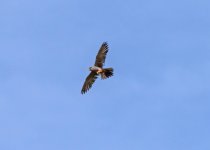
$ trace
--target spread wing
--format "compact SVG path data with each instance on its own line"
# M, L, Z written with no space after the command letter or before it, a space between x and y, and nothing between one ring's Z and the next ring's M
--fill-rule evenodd
M96 57L95 66L102 68L104 63L105 63L106 55L108 51L108 46L107 42L104 42L101 46Z
M87 77L81 91L82 94L84 94L90 89L97 78L98 76L95 72L91 72Z

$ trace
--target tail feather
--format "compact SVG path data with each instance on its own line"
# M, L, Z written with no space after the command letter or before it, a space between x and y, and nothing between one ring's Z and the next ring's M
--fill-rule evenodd
M113 68L104 68L102 73L101 76L102 79L106 79L114 75L113 70L114 72Z

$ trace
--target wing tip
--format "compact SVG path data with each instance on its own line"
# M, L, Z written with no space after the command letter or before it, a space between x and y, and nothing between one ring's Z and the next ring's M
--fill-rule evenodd
M105 53L107 53L109 49L108 42L103 42L102 45L102 47L105 47Z
M89 90L81 90L81 94L83 95Z
M102 46L105 46L108 50L108 42L106 41L102 43Z
M106 41L102 43L105 45L108 45L108 42Z

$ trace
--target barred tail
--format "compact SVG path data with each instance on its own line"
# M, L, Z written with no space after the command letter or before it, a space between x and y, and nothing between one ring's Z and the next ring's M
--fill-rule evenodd
M106 79L112 76L113 76L113 70L114 72L113 68L104 68L102 73L101 76L102 79Z

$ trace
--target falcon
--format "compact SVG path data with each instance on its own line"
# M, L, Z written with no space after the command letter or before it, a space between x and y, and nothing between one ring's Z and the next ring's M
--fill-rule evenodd
M103 42L97 54L94 66L90 67L89 68L90 74L87 76L82 88L81 93L81 94L85 94L92 86L95 81L98 77L99 76L101 76L101 79L106 79L114 75L113 74L114 69L112 68L103 68L108 50L109 50L107 42Z

